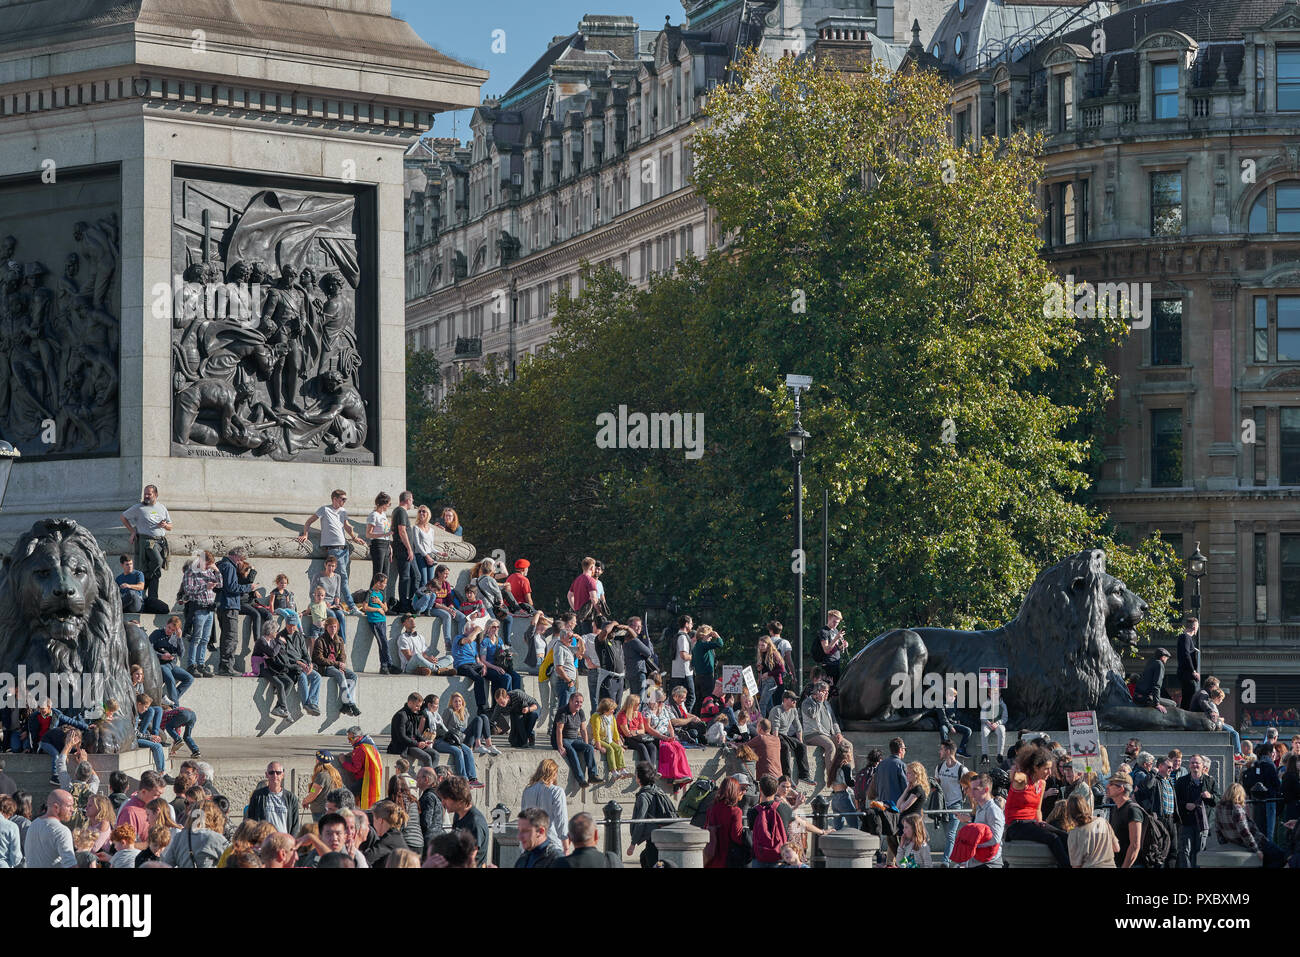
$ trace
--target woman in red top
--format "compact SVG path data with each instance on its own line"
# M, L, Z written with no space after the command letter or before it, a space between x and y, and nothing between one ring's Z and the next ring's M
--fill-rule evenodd
M632 748L637 753L637 761L645 761L657 766L658 762L658 751L657 740L649 734L646 720L640 709L640 696L633 694L628 696L616 719L617 727L625 745Z
M1052 853L1059 867L1070 868L1070 864L1066 832L1042 821L1041 806L1046 780L1053 766L1052 755L1047 749L1035 743L1022 744L1018 752L1004 811L1006 826L1003 841L1032 841L1046 845Z
M731 847L740 845L743 834L743 821L739 803L742 791L735 777L726 777L720 786L717 797L709 809L706 818L706 828L710 833L715 846L714 854L705 864L705 868L724 868L729 866L728 859ZM730 866L743 866L739 861Z

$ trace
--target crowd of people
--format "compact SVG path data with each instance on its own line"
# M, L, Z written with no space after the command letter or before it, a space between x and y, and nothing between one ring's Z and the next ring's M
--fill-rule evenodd
M686 817L709 831L706 867L807 867L811 836L849 827L879 834L884 867L1001 866L1006 842L1041 843L1060 867L1195 867L1210 835L1255 854L1266 867L1295 864L1300 800L1300 734L1287 747L1273 730L1257 745L1242 739L1217 716L1224 692L1215 678L1200 675L1194 618L1179 639L1180 700L1231 732L1238 754L1233 784L1220 795L1206 755L1154 757L1133 740L1119 768L1080 772L1058 744L1024 732L1007 750L1007 708L996 693L971 716L956 708L953 690L939 711L940 761L932 768L911 760L902 737L858 763L835 713L836 684L849 647L839 610L830 610L812 642L812 674L801 684L780 621L769 622L753 646L749 674L724 684L719 654L738 651L710 626L685 615L656 637L638 616L613 620L598 560L586 558L567 595L570 610L551 619L534 606L528 563L478 562L460 591L437 558L432 529L463 534L456 512L415 506L410 492L377 496L361 538L348 520L343 490L305 521L299 540L319 521L325 558L301 609L284 574L263 592L243 550L201 555L184 566L177 613L149 636L166 690L155 702L133 672L138 745L151 751L156 766L128 796L125 776L113 774L105 797L80 741L89 721L42 702L6 727L5 745L50 756L52 791L41 809L22 793L0 797L0 866L292 866L325 867L483 866L488 860L489 827L472 799L481 785L476 760L512 749L551 748L519 798L519 867L614 867L623 862L599 849L600 822L569 812L558 769L562 760L576 789L636 778L628 851L646 868L660 863L651 834L664 823ZM411 695L390 721L387 750L397 768L386 780L377 744L356 725L348 730L349 753L319 752L303 799L287 790L282 763L268 765L265 784L244 799L241 825L229 827L230 808L193 738L197 716L180 702L197 678L232 674L240 618L255 620L254 670L271 684L274 716L288 717L288 697L296 690L304 713L319 714L323 680L335 681L344 714L362 714L346 644L348 615L365 616L389 674L464 676L473 694ZM124 517L136 550L120 557L123 606L146 611L156 598L171 522L152 485ZM1164 710L1164 648L1133 687L1134 701ZM814 820L799 785L811 785L814 753L819 752L830 797L825 814ZM688 752L708 747L724 749L728 774L710 780L695 777ZM373 566L368 589L351 589L351 544L366 543ZM524 690L520 667L550 687L550 712ZM975 727L982 760L973 772L964 765ZM389 656L388 616L401 616L395 655ZM173 778L166 762L185 746L191 754ZM420 615L435 619L429 640L415 626Z

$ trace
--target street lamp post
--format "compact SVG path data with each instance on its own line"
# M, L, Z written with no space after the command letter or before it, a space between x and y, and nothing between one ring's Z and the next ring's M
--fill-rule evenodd
M1205 573L1207 559L1200 551L1198 540L1193 554L1188 560L1189 573L1193 579L1194 586L1192 600L1192 613L1198 619L1201 605L1200 582Z
M811 386L811 377L787 375L786 384L793 391L795 418L794 425L786 434L791 449L795 473L795 541L794 570L796 578L795 610L796 614L796 664L797 678L796 687L802 687L804 678L803 665L803 580L806 564L803 542L802 513L802 481L801 468L807 441L811 435L801 426L801 393Z

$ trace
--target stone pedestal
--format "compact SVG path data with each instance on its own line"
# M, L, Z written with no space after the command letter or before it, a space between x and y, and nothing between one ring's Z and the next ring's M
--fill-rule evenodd
M1005 867L1018 869L1025 868L1056 868L1056 862L1050 850L1045 845L1032 841L1011 841L1002 843L1002 857Z
M873 868L875 855L880 847L880 837L854 829L845 829L837 832L832 832L818 838L818 843L825 858L827 868Z
M0 2L0 216L0 259L18 263L19 297L0 293L0 313L22 306L6 323L38 324L43 338L15 359L23 394L5 405L0 432L22 450L0 517L0 548L5 549L39 517L68 515L88 527L111 553L125 541L119 515L152 483L172 515L175 553L245 544L257 558L309 559L311 549L291 542L304 520L338 487L349 491L352 514L363 522L377 492L399 493L405 484L403 152L430 126L435 112L475 106L486 74L438 54L390 12L390 0L177 0L171 3L81 4ZM249 294L236 316L224 295L207 300L207 287L233 287Z
M651 838L658 850L660 859L680 868L702 869L704 865L703 852L708 843L708 831L695 827L688 822L682 822L658 828L652 833Z

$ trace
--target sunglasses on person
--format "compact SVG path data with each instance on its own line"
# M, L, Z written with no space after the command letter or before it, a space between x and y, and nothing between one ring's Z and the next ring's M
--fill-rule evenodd
M268 770L265 774L270 775L280 776L284 774L284 770Z

